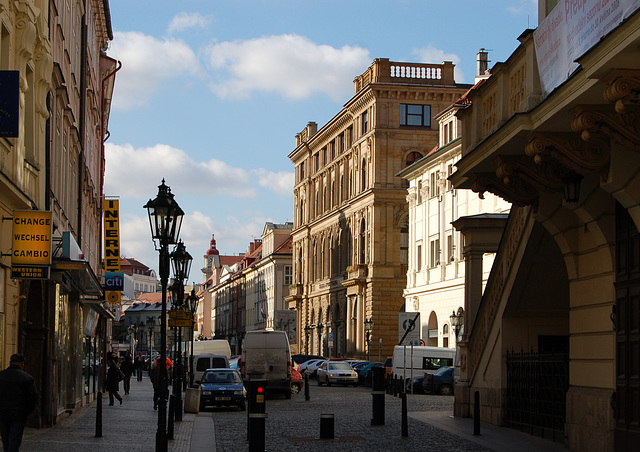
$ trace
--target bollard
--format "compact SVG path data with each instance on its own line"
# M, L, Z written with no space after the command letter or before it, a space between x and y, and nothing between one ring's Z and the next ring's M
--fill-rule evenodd
M174 402L174 396L172 393L169 397L169 406L167 433L167 438L173 440L174 438L174 411L175 407Z
M402 434L401 432L402 437L408 437L408 428L407 405L407 400L406 393L404 390L401 395L402 405L401 404L402 414Z
M306 373L304 376L305 395L305 400L308 401L310 400L309 378L307 374Z
M334 439L334 414L320 414L320 439Z
M248 393L247 397L248 407L248 413L247 432L249 444L249 452L265 452L265 421L267 416L266 412L265 391L267 380L248 380L246 383Z
M100 389L97 393L96 414L96 418L95 437L102 437L102 392Z
M480 434L480 394L478 390L476 390L474 394L474 430L473 435L475 436L479 436Z
M373 368L372 391L372 406L373 416L371 420L371 425L385 425L385 402L384 379L384 368Z

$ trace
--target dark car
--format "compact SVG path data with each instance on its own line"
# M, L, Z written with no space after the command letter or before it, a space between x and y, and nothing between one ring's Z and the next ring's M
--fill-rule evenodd
M246 408L246 392L240 375L238 370L218 368L216 369L207 369L202 376L200 383L201 394L200 399L200 410L204 410L208 406L238 406L243 412Z
M429 394L452 395L454 388L454 367L442 367L432 374L426 374L423 381L423 389L425 393Z

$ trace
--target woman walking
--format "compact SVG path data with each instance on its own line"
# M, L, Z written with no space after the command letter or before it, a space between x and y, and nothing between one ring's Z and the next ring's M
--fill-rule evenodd
M106 384L107 391L109 392L109 406L114 406L114 396L122 405L123 398L118 394L119 388L119 382L122 378L123 374L118 365L114 360L109 360L109 368L107 373Z

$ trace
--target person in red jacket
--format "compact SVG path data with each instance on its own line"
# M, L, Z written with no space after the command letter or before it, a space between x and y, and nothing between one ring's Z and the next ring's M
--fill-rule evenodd
M37 396L33 377L24 371L25 359L22 354L13 354L10 359L10 367L0 372L0 430L3 446L5 452L18 452L20 447L27 417L36 408Z

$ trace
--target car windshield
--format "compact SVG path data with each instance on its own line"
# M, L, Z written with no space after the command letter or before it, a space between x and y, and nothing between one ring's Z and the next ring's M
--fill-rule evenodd
M345 362L338 362L334 363L329 363L328 366L328 370L352 370L352 369L351 365Z
M232 384L240 383L240 379L236 372L212 372L206 374L205 379L205 383L226 383L224 384L234 383Z

